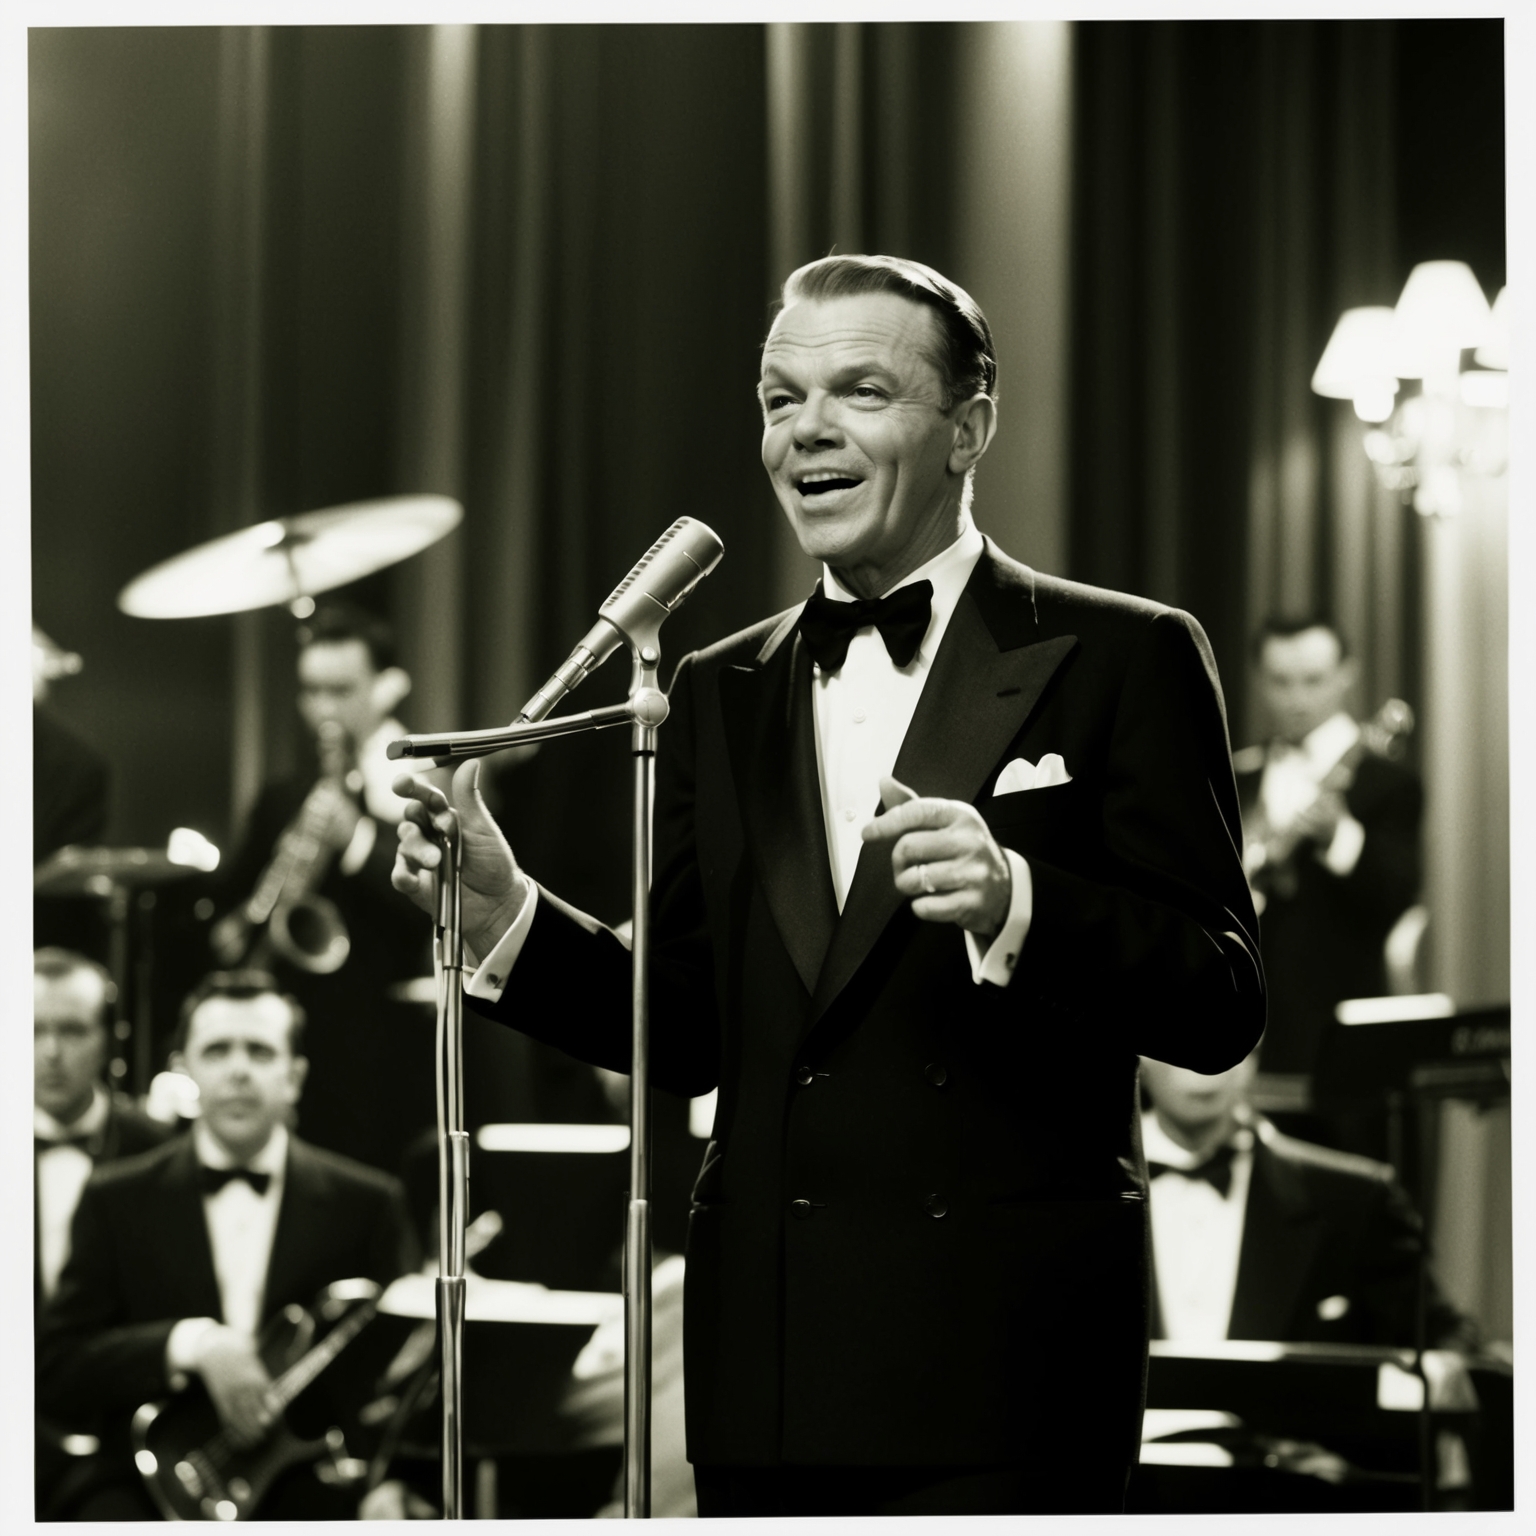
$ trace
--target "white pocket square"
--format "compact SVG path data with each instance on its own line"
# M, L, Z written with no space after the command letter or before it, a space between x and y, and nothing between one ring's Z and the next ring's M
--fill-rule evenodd
M1061 785L1072 781L1060 753L1046 753L1036 765L1023 758L1016 758L1009 762L1000 773L993 794L998 796L1021 791Z

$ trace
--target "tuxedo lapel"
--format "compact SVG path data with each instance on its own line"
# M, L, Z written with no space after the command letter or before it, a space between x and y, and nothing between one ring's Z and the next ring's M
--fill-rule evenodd
M1256 1135L1232 1311L1228 1327L1228 1338L1282 1339L1290 1333L1293 1316L1319 1241L1319 1226L1305 1187L1290 1165L1267 1148L1260 1135Z
M920 795L973 802L1011 741L1016 737L1053 675L1077 642L1071 635L1007 647L990 622L976 590L994 578L989 556L984 556L956 607L937 654L893 770L893 776ZM819 1017L858 970L889 921L905 900L894 888L889 843L865 844L814 991L814 1014Z
M720 675L722 713L748 847L775 923L808 994L813 993L837 916L823 816L811 694L813 662L794 625L798 610L771 634L753 666L729 668Z
M223 1317L222 1300L215 1271L192 1135L182 1135L162 1171L164 1199L156 1198L148 1205L146 1215L157 1215L163 1224L159 1254L170 1271L170 1281L181 1301L168 1315Z
M306 1254L312 1259L316 1234L313 1225L305 1223L308 1210L312 1223L318 1174L306 1146L290 1135L281 1199L258 1317L265 1320L277 1300L291 1298L303 1291Z

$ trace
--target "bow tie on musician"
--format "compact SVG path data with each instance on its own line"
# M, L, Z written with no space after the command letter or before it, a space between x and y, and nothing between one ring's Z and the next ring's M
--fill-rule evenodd
M34 1117L37 1243L36 1288L40 1299L51 1297L68 1253L70 1225L82 1191L96 1161L135 1153L154 1147L171 1135L171 1128L145 1114L127 1096L110 1090L103 1081L110 1045L110 1010L117 989L105 967L81 954L47 946L34 952Z
M167 1503L143 1466L136 1467L128 1443L130 1417L145 1418L147 1399L163 1399L148 1424L207 1421L220 1447L204 1447L214 1459L254 1455L242 1498L262 1496L261 1453L271 1446L273 1488L262 1515L348 1515L356 1509L300 1470L283 1475L291 1451L266 1341L275 1318L339 1281L370 1281L381 1287L414 1265L415 1247L399 1182L349 1160L321 1152L290 1134L287 1123L304 1087L303 1010L264 973L247 971L212 975L188 998L169 1065L196 1084L200 1112L189 1134L166 1142L147 1156L109 1167L86 1185L76 1214L73 1249L41 1320L38 1347L39 1406L64 1423L94 1422L103 1447L93 1479L62 1518L150 1518Z
M1290 1342L1416 1345L1420 1261L1425 1258L1423 1225L1390 1167L1284 1136L1250 1102L1257 1056L1251 1055L1235 1067L1210 1076L1143 1057L1140 1080L1146 1104L1141 1131L1149 1169L1158 1337L1188 1341L1255 1337ZM1477 1328L1440 1292L1431 1270L1426 1276L1428 1346L1471 1352L1478 1342ZM1274 1255L1281 1250L1306 1255L1301 1268L1279 1278Z
M1254 1054L1226 1072L1208 1076L1143 1057L1140 1082L1148 1106L1141 1121L1148 1167L1154 1274L1153 1336L1193 1346L1241 1338L1296 1344L1422 1346L1435 1352L1436 1394L1476 1401L1464 1359L1479 1347L1479 1330L1442 1292L1430 1263L1422 1222L1390 1167L1285 1136L1250 1103L1257 1058ZM1445 1433L1437 1441L1439 1488L1464 1487L1469 1479L1468 1451L1459 1434ZM1338 1429L1293 1419L1290 1431L1314 1449Z

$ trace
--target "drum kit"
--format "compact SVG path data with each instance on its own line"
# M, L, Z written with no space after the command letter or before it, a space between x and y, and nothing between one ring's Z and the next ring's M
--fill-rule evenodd
M286 604L300 619L312 611L314 596L353 582L421 552L451 532L463 518L460 503L444 495L420 494L359 502L267 520L193 547L140 573L120 591L117 607L136 618L171 619L230 614ZM166 848L68 846L57 850L33 869L35 898L94 898L102 904L108 936L109 967L117 984L114 1077L124 1087L131 1070L124 1052L132 1040L132 1086L141 1096L148 1091L154 1064L145 975L148 961L141 954L136 988L130 970L130 926L134 905L149 906L154 888L208 870L216 855L206 841L173 834ZM61 651L34 629L34 660L49 681L80 671L79 657Z

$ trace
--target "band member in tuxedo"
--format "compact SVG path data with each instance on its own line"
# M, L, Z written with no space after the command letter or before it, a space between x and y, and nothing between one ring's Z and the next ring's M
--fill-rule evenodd
M304 1143L286 1128L304 1082L301 1009L265 974L249 972L212 976L188 1000L172 1065L198 1085L200 1113L191 1133L145 1154L100 1168L86 1186L74 1219L71 1254L40 1328L37 1356L39 1402L44 1410L73 1425L92 1421L103 1442L99 1479L74 1510L75 1518L154 1518L128 1451L128 1421L138 1405L183 1389L199 1377L230 1436L241 1446L258 1442L273 1421L262 1395L271 1382L255 1344L261 1327L289 1303L309 1304L324 1286L362 1276L386 1283L411 1266L415 1256L401 1185L383 1174ZM295 1492L293 1513L314 1513L311 1502ZM283 1512L285 1496L275 1491L266 1515ZM287 1479L301 1489L305 1473Z
M1251 1057L1225 1073L1207 1077L1158 1061L1143 1061L1142 1080L1152 1107L1143 1116L1142 1137L1149 1168L1156 1283L1155 1336L1191 1341L1231 1338L1415 1347L1420 1264L1427 1263L1422 1223L1388 1165L1286 1137L1246 1102L1257 1062ZM1475 1325L1446 1300L1430 1275L1424 1344L1431 1347L1469 1349L1476 1345Z
M56 947L34 951L34 1163L35 1185L34 1305L37 1309L54 1292L69 1249L70 1226L80 1195L95 1165L156 1147L172 1133L169 1127L145 1114L124 1095L107 1090L102 1078L109 1051L109 1014L116 990L105 968L81 955ZM36 1488L39 1510L75 1475L79 1464L74 1454L88 1443L41 1413L36 1422Z
M1384 946L1388 932L1419 892L1423 785L1410 769L1375 751L1360 752L1361 728L1344 707L1357 670L1336 627L1315 618L1267 621L1255 641L1261 695L1274 727L1270 742L1237 753L1234 766L1248 840L1247 857L1261 901L1261 940L1271 1003L1259 1064L1264 1073L1310 1075L1316 1067L1319 1044L1340 999L1385 993ZM1277 864L1263 858L1264 837L1279 833L1291 850Z
M685 1278L686 1427L701 1515L1005 1513L1118 1510L1139 1437L1147 1306L1145 1189L1137 1151L1137 1052L1220 1072L1248 1054L1263 1026L1263 990L1219 685L1206 637L1188 614L1033 572L986 540L970 518L971 478L998 425L991 331L974 299L932 269L894 257L834 256L793 273L761 356L762 459L785 515L825 574L811 599L680 662L657 766L652 1010L654 1082L680 1095L720 1088L715 1130L694 1193ZM630 957L619 937L526 878L475 797L473 763L454 777L463 828L465 936L478 961L471 1004L601 1066L628 1070ZM412 798L394 883L426 904L439 855L422 830L440 799L420 780L400 781Z
M35 1287L39 1299L51 1297L68 1253L70 1224L81 1193L95 1164L156 1147L172 1133L170 1127L144 1113L125 1095L110 1091L102 1081L110 1045L108 1019L116 988L105 968L81 955L56 947L34 951L34 1119L37 1233Z
M215 951L224 965L261 962L299 999L308 1017L307 1043L310 1066L298 1127L307 1140L398 1175L404 1150L417 1133L435 1123L431 1030L414 1010L391 997L392 985L430 972L430 924L401 904L390 887L395 832L404 804L389 788L395 771L386 754L388 742L406 733L394 712L411 687L409 675L397 663L389 626L354 606L338 602L320 607L298 631L298 711L321 749L319 769L272 781L262 789L235 855L220 876L227 911L213 929ZM243 920L243 910L284 835L307 805L319 830L321 871L315 892L334 906L350 947L338 969L321 971Z
M1431 1406L1476 1407L1476 1393L1461 1358L1479 1348L1479 1329L1442 1293L1430 1266L1423 1224L1389 1165L1286 1136L1246 1102L1257 1059L1253 1057L1214 1078L1152 1060L1142 1062L1142 1081L1152 1107L1144 1114L1142 1136L1149 1169L1155 1276L1153 1336L1194 1343L1223 1339L1261 1339L1293 1343L1386 1345L1444 1351L1432 1370ZM1439 1429L1434 1440L1436 1508L1463 1507L1478 1453L1474 1422L1460 1415ZM1336 1429L1319 1431L1332 1449L1324 1451L1298 1420L1291 1431L1304 1439L1259 1448L1284 1466L1316 1473L1325 1462L1340 1473L1352 1448ZM1410 1459L1399 1470L1411 1474L1418 1464Z

